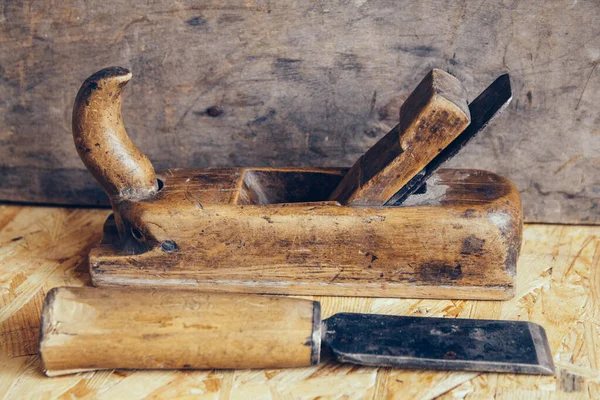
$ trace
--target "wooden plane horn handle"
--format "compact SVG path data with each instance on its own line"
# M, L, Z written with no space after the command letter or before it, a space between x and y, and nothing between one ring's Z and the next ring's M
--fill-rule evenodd
M101 185L109 196L113 206L126 199L140 199L152 196L157 192L158 188L155 172L150 160L135 145L126 133L121 114L122 94L124 87L133 75L129 70L119 67L109 67L95 73L83 83L75 99L72 120L72 128L75 145L79 155L87 168Z

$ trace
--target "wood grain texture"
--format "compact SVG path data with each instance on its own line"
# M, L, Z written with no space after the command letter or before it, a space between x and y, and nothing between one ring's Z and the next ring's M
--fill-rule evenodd
M320 303L308 300L274 296L213 294L185 291L159 291L152 289L134 289L61 287L52 289L47 295L42 312L40 334L40 355L46 375L55 376L100 369L206 369L223 368L227 369L305 367L318 364L321 347Z
M284 294L473 299L507 299L514 295L515 269L521 242L521 204L515 187L502 177L479 170L439 170L429 182L427 192L412 198L402 207L345 206L323 199L339 182L344 171L334 168L305 170L283 169L219 169L215 171L171 170L162 174L164 187L154 198L121 201L115 211L125 227L125 235L118 235L113 217L106 222L103 241L90 252L90 273L95 286L154 286L232 292ZM268 204L268 200L286 198L290 203Z
M30 343L18 340L24 330L32 330L25 336L36 337L37 327L23 323L20 331L0 325L1 342L20 343L8 353L0 350L0 399L75 398L89 399L140 398L166 399L191 397L233 399L259 398L390 399L418 398L427 399L485 398L594 399L600 397L600 296L600 227L586 226L526 225L518 269L517 296L506 302L334 297L313 297L321 302L324 319L338 312L359 312L403 315L509 319L534 321L545 327L558 371L556 377L545 377L455 372L409 371L359 367L325 361L314 367L281 370L189 371L101 371L48 379L43 375L38 355L16 356L31 351ZM85 259L90 247L99 240L102 224L110 211L104 210L0 206L0 322L19 314L19 320L32 321L39 317L38 310L27 305L56 286L78 286L89 285Z
M600 37L600 7L597 2L571 0L486 3L475 0L456 2L433 0L420 2L383 0L331 3L258 1L249 3L227 2L158 1L150 3L67 1L56 4L35 0L29 3L3 1L0 5L0 144L0 198L8 200L92 204L108 201L79 160L70 140L71 108L80 83L93 72L113 64L132 69L134 77L124 101L124 121L135 143L147 154L158 170L174 167L279 166L349 166L397 123L398 108L426 72L434 67L446 70L463 82L471 99L502 72L510 72L515 96L506 113L469 145L449 166L487 169L512 179L522 193L526 221L597 223L600 180L599 133L600 74L598 68Z

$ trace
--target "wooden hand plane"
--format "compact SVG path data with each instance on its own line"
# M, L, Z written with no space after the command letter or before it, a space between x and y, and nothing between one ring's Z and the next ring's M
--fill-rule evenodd
M521 242L522 223L520 198L513 184L499 176L482 170L436 169L484 127L511 98L508 76L502 76L469 105L462 84L453 76L434 68L401 106L399 124L361 157L352 168L243 168L169 169L156 174L149 159L129 140L121 118L121 94L132 73L123 68L113 67L99 71L84 82L76 98L73 113L73 135L79 156L108 194L114 213L106 220L102 242L92 249L89 257L92 282L98 286L142 286L201 289L205 291L284 294L473 299L507 299L514 295L516 264Z

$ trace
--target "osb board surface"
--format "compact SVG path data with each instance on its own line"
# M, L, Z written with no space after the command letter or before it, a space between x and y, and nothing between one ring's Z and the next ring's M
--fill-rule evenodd
M505 302L316 297L322 304L324 317L343 311L408 315L529 320L542 324L546 329L557 368L557 377L546 377L454 372L408 371L360 367L327 362L315 367L283 370L205 371L180 372L176 371L101 371L48 379L41 374L39 357L35 355L41 301L49 289L58 285L89 285L85 255L92 244L100 239L101 228L108 211L102 210L0 206L0 359L0 398L17 399L61 398L152 399L187 398L224 399L290 399L485 398L600 398L600 227L578 226L525 225L523 250L518 266L518 290L515 298Z
M131 69L135 75L125 94L124 116L129 132L158 168L228 166L348 166L397 123L399 106L431 67L446 69L465 84L471 99L503 71L511 73L515 97L507 112L474 141L450 166L488 169L514 180L521 192L527 221L599 223L598 199L600 195L600 114L596 105L600 102L600 3L596 1L459 1L360 0L337 2L293 1L180 1L126 2L121 0L48 2L40 0L22 2L0 1L0 188L1 200L95 204L106 199L78 159L70 135L72 102L83 79L105 66L120 65ZM207 113L215 105L221 111Z

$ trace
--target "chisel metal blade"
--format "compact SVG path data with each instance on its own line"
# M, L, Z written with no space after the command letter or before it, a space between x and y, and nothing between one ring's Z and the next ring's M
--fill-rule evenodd
M530 322L487 320L392 316L386 315L339 313L323 321L323 334L322 341L338 361L363 365L413 369L428 369L515 373L549 375L554 374L554 366L544 329L540 326Z
M469 104L469 109L471 117L471 122L467 128L426 166L418 173L391 198L385 204L389 206L397 206L402 204L405 200L422 186L432 174L445 162L453 157L474 137L487 126L487 124L505 108L508 106L512 97L509 74L504 74L499 77L477 97L474 101Z

